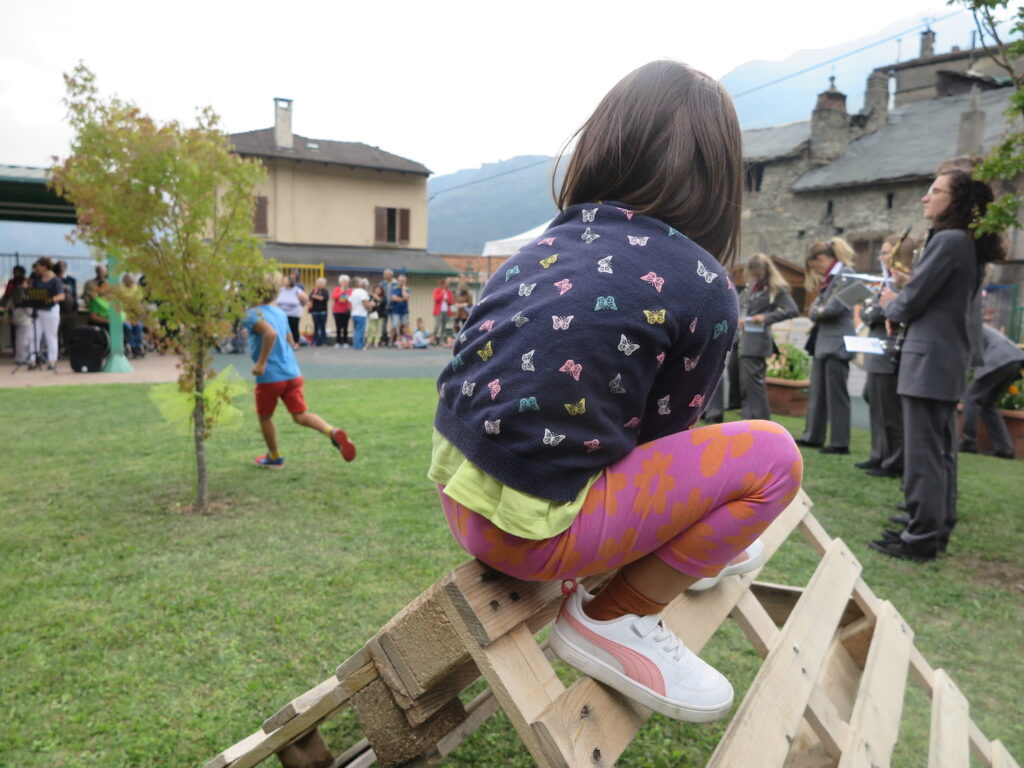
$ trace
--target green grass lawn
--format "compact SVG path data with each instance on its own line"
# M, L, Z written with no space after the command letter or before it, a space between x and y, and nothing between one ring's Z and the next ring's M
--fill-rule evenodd
M466 557L451 540L426 475L435 390L429 380L309 381L306 394L312 409L349 430L361 453L347 466L326 441L279 418L287 470L272 473L255 469L250 460L263 450L250 401L242 429L216 433L209 444L213 514L199 517L186 512L193 467L188 442L160 421L143 385L91 386L1 391L0 408L6 459L0 472L4 501L0 511L0 766L196 766L249 733L288 700L324 679L409 600ZM916 631L916 643L934 667L947 668L971 702L971 713L989 737L1002 739L1019 761L1024 757L1024 564L1024 466L974 455L961 457L960 524L947 557L923 567L880 557L865 546L900 500L896 481L866 477L850 465L867 453L867 433L855 430L852 458L806 454L805 488L816 503L815 513L831 535L843 537L864 566L863 577L879 596L892 602ZM620 760L623 766L703 765L724 727L682 725L655 716ZM527 766L531 763L500 713L449 758L450 766ZM727 623L703 654L732 678L739 696L755 674L759 659L736 626ZM918 766L928 739L928 703L911 682L895 766ZM765 569L764 579L803 586L818 559L796 533ZM352 714L346 712L321 730L339 752L360 737Z

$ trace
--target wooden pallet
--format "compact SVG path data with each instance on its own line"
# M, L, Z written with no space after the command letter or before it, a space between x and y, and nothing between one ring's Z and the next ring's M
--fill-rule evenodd
M441 761L498 709L502 708L538 765L596 768L612 765L652 713L584 675L567 689L555 675L545 643L538 644L534 635L554 619L562 597L558 583L519 582L473 561L453 571L409 604L332 676L267 718L261 729L214 757L204 768L248 768L276 754L284 768L359 768L373 764L425 766ZM727 579L711 591L681 595L663 611L663 620L697 653L728 616L734 618L764 661L707 766L743 766L803 768L888 766L898 732L908 671L933 702L928 768L969 767L971 755L990 768L1020 768L999 741L990 741L970 718L967 701L946 672L932 669L913 644L913 633L891 604L876 597L860 577L861 567L842 540L831 539L810 513L811 500L802 492L762 537L769 557L797 527L822 557L806 588L756 582L756 573ZM353 707L365 738L342 754L332 754L317 727L347 707ZM490 686L465 706L459 695L482 675Z

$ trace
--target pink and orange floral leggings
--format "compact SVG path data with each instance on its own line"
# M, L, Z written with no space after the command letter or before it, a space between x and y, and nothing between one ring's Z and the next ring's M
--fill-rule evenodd
M774 422L755 420L707 426L663 437L639 446L606 469L588 492L582 511L567 530L549 539L531 540L504 533L487 519L440 493L441 503L454 537L467 552L498 570L519 579L543 581L580 578L617 569L652 552L673 569L694 577L712 576L750 545L794 498L801 484L803 460L789 432Z

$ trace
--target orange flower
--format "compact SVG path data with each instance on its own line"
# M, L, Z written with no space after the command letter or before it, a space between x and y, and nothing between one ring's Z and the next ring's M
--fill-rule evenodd
M640 490L635 501L635 509L645 517L652 510L659 515L664 514L667 501L666 494L675 488L675 478L667 473L673 461L673 456L669 454L663 454L656 451L651 458L642 462L642 473L634 478L634 483Z
M521 566L525 560L530 543L505 533L495 527L488 527L484 532L484 537L492 545L488 553L488 563L496 566L500 563L506 563L511 566Z
M1021 391L1018 387L1014 385L1010 385L1008 389L1008 393L1012 396L1018 395L1017 394Z
M711 509L714 501L712 497L702 498L700 488L693 488L686 502L675 502L671 509L670 521L659 527L657 535L660 540L667 541L680 533L691 523L702 519Z

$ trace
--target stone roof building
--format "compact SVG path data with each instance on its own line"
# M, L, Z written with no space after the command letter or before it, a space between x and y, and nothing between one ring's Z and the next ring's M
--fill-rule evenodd
M820 94L809 120L743 132L746 171L741 252L745 258L757 250L801 265L810 243L839 235L847 239L857 252L857 269L877 272L875 256L883 238L912 225L914 237L927 232L920 201L941 164L953 158L987 153L1007 131L1004 113L1011 91L981 51L957 51L935 56L933 31L922 33L921 55L917 59L873 71L867 81L863 111L857 114L847 113L846 96L833 85ZM996 281L1024 283L1023 262L1003 267ZM1011 232L1013 257L1024 260L1024 244ZM896 84L892 99L889 92L890 79Z

